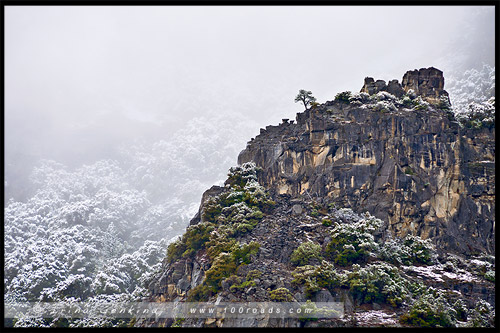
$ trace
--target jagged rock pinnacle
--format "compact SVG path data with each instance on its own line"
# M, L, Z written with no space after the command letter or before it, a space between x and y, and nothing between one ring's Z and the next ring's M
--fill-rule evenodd
M443 72L433 67L428 68L422 68L418 70L408 71L404 74L401 85L397 80L392 80L386 85L384 80L375 80L370 77L365 77L364 84L360 91L372 95L382 91L386 91L399 98L411 90L418 96L420 96L426 101L434 105L438 105L442 97L448 98L448 94L444 89L444 79Z

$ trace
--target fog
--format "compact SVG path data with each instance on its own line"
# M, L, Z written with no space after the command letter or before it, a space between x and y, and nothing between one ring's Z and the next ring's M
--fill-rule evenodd
M181 7L171 6L100 7L84 6L6 6L5 11L5 139L6 174L11 178L24 177L38 158L50 158L74 167L103 158L114 158L117 147L141 140L152 142L182 137L186 126L196 120L209 123L207 138L228 133L220 119L230 120L236 131L224 140L235 147L232 165L236 164L237 151L243 149L249 139L259 133L259 127L279 123L283 117L292 119L304 108L293 101L299 89L311 90L320 102L332 100L336 93L347 90L360 91L365 75L386 80L401 79L406 70L432 66L444 70L445 75L484 62L494 65L494 7L454 6L405 6L395 7L373 6L246 7L242 6ZM221 165L225 172L228 165Z
M190 221L198 211L203 192L215 184L222 185L230 167L237 165L237 155L263 126L279 124L283 118L293 119L305 107L293 101L300 89L310 90L320 103L333 100L337 93L348 90L358 92L366 75L383 80L400 79L407 70L433 66L443 70L452 102L465 108L477 99L488 100L494 95L494 7L425 6L235 7L215 6L211 7L137 6L132 7L50 6L5 6L4 215L4 303L61 301L72 305L77 299L93 304L126 300L140 301L151 295L150 285L162 275L168 244L185 234ZM125 324L103 318L76 318L66 323L59 318L43 320L38 312L5 321L5 326L27 327L66 325L70 327L102 327ZM189 255L195 248L187 248L182 256Z

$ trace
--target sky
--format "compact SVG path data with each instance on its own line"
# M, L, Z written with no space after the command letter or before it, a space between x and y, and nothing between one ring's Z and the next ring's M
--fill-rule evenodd
M304 108L293 100L299 89L311 90L319 102L331 101L337 93L346 90L359 91L366 76L387 80L400 79L407 70L433 66L443 70L445 75L471 61L470 54L481 53L473 60L492 61L494 54L494 7L456 6L265 6L194 6L5 6L5 145L7 157L19 154L81 162L106 156L118 145L140 137L156 140L182 135L182 129L196 118L212 123L215 131L222 116L234 120L234 126L241 126L241 136L233 139L243 147L265 125L277 125L283 117L293 119Z

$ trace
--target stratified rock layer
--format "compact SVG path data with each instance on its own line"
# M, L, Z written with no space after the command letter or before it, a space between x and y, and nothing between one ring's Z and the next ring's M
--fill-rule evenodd
M494 252L495 202L494 166L495 142L494 129L462 129L445 111L432 107L425 110L408 109L401 107L391 111L376 111L363 105L354 105L334 101L317 106L297 115L296 123L285 122L277 126L268 126L239 154L238 163L253 161L264 170L260 180L264 185L280 194L288 194L293 196L309 195L319 199L337 202L358 212L366 211L389 222L389 228L401 237L409 233L435 240L438 248L461 253ZM440 97L447 96L441 71L431 68L408 72L404 75L402 88L405 92L411 89L431 104L437 104ZM388 90L384 83L367 78L362 90L371 93ZM397 91L397 81L390 81L391 90Z

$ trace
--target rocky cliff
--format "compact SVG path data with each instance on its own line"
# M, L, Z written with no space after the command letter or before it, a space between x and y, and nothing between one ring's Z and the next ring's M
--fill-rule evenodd
M285 119L277 126L268 126L239 154L237 167L231 168L224 186L214 186L204 193L199 210L182 237L170 245L161 270L150 283L151 302L205 302L210 305L225 302L341 302L345 314L338 318L323 319L285 318L186 318L182 317L138 320L135 326L232 327L343 327L363 326L490 327L494 325L495 288L494 227L494 127L464 129L453 119L441 71L432 68L407 72L400 84L396 79L389 82L367 78L360 93L341 92L331 101L313 106L292 120Z
M239 154L238 163L253 161L264 170L260 179L266 187L274 189L280 194L289 194L293 197L307 194L320 200L331 200L344 207L350 207L357 212L367 211L389 222L389 228L401 237L409 233L425 238L432 238L440 248L462 253L494 252L495 212L495 137L494 128L462 129L447 109L448 95L444 89L444 79L441 71L431 68L406 72L400 85L395 79L386 85L384 81L366 78L360 93L343 100L339 99L316 106L297 115L296 123L287 121L277 126L268 126Z

